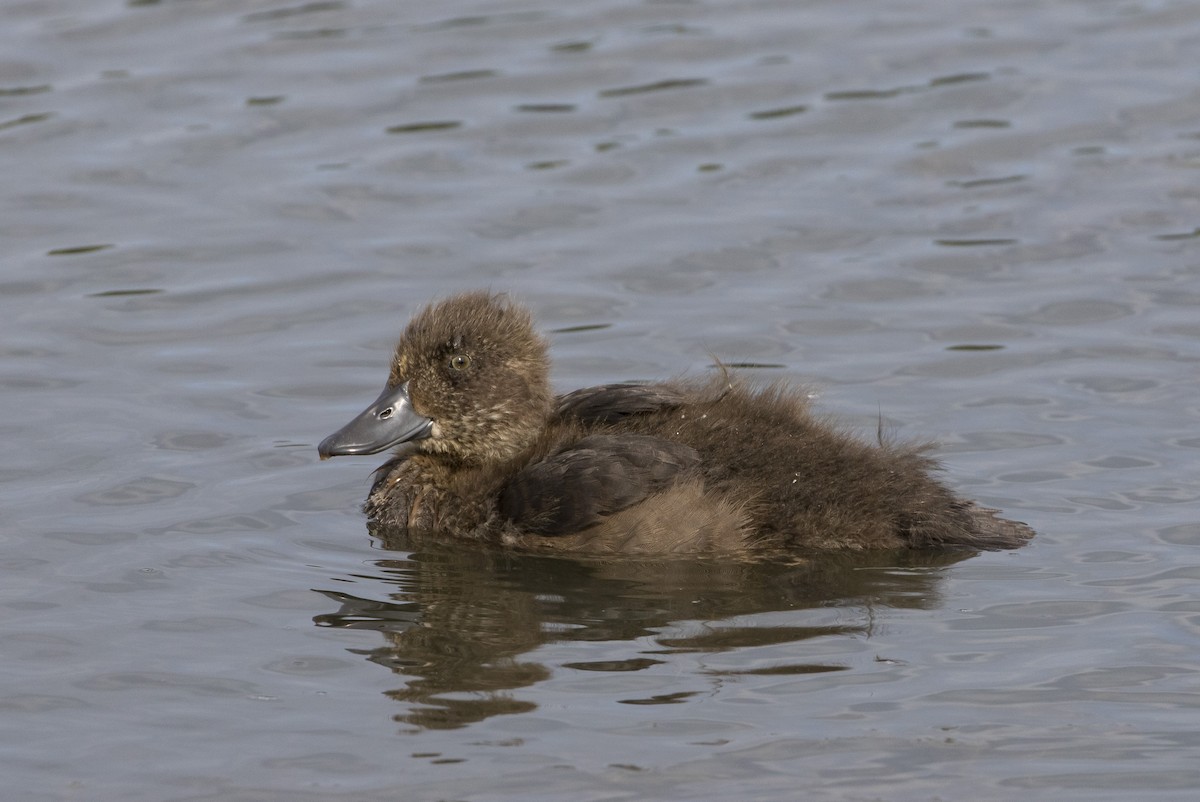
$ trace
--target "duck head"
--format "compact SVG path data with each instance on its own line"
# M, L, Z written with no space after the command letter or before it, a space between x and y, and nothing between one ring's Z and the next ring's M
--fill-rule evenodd
M455 296L425 308L412 319L397 345L386 386L375 401L349 423L319 444L321 459L342 455L373 454L404 443L415 452L438 455L457 463L480 464L508 460L525 450L543 429L551 412L553 396L549 385L547 343L535 333L530 313L501 297L481 292Z

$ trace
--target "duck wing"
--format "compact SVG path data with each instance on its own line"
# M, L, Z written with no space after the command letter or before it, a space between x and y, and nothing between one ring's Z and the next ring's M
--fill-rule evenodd
M652 436L624 434L620 435L594 435L579 440L566 449L522 469L504 488L499 499L499 510L523 532L545 536L559 536L577 533L601 522L609 515L636 504L669 485L701 460L699 454L691 447Z
M603 424L612 423L631 415L645 414L675 408L685 403L683 395L669 386L657 384L617 383L580 389L558 397L556 407L556 413L560 419L575 419L581 422Z

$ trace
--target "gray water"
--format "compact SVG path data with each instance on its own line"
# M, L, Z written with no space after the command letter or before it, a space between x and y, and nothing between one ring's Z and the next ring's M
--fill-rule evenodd
M1193 2L736 2L270 2L222 0L3 0L0 4L0 434L0 767L6 799L41 800L1183 800L1200 789L1200 6ZM888 554L816 560L800 569L695 563L596 565L488 553L455 544L413 552L393 535L370 532L358 508L379 457L318 462L314 445L377 394L398 329L427 300L477 286L508 291L531 306L552 341L556 387L707 372L715 356L756 379L802 381L826 410L872 437L879 418L894 437L938 440L949 483L1039 531L1029 548L966 558Z

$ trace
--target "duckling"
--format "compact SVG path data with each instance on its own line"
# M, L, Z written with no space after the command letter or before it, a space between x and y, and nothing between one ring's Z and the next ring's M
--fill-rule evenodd
M930 474L939 468L924 444L866 443L810 413L804 393L781 382L760 389L722 376L710 381L605 384L555 396L550 388L548 349L527 310L494 293L472 292L429 305L411 320L397 345L385 388L368 408L318 445L320 457L374 454L396 446L396 454L379 468L363 509L377 524L417 534L498 544L526 551L599 555L735 555L752 559L807 551L954 547L1007 550L1025 544L1035 533L1024 524L997 517L997 512L957 496Z

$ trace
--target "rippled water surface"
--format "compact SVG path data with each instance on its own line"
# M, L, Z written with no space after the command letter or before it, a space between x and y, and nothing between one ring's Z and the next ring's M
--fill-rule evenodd
M0 0L0 433L0 751L6 796L23 800L677 800L1194 799L1200 782L1200 6L1193 2L792 2L445 2L200 0ZM358 509L378 457L318 463L315 444L376 395L397 330L425 300L476 286L511 291L532 307L553 345L556 387L707 371L714 356L757 378L808 381L822 407L865 431L939 440L949 482L1040 532L1026 550L969 557L892 554L818 559L800 566L594 564L412 545L368 528Z

